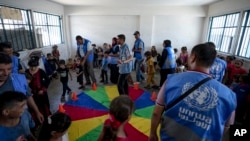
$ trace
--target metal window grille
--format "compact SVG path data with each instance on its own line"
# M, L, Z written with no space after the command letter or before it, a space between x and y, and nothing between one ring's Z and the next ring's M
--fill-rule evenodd
M241 28L239 40L236 51L236 55L239 56L250 59L250 15L249 17L250 13L250 10L244 12L244 16L242 24L241 23Z
M208 41L211 41L215 43L216 45L216 50L220 51L221 52L229 53L232 51L233 45L233 41L237 39L235 37L238 24L240 13L238 12L239 13L226 14L226 15L211 17L210 20L210 28L208 37Z
M9 42L11 43L14 50L15 51L20 51L28 49L32 49L38 47L43 47L56 44L61 44L62 42L62 27L61 20L60 16L56 15L49 14L47 13L33 12L30 10L21 9L7 6L0 5L0 42Z

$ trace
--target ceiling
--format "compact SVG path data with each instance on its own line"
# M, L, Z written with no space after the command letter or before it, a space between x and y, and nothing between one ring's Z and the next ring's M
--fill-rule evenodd
M80 6L119 6L117 7L126 6L197 6L210 4L215 2L222 1L220 0L49 0L63 5Z

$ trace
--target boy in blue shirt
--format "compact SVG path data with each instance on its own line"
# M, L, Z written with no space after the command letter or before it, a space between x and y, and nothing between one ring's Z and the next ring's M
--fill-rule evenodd
M102 83L107 84L108 82L108 78L107 74L108 68L108 61L109 63L108 58L108 53L110 52L106 51L104 52L104 56L102 60L102 71L101 75L102 79L101 82L104 82Z
M33 128L35 125L31 117L26 108L27 103L27 99L25 95L19 92L11 91L7 91L0 95L0 132L1 140L6 141L14 141L17 139L21 138L29 140L34 140L34 137L30 131L30 128Z

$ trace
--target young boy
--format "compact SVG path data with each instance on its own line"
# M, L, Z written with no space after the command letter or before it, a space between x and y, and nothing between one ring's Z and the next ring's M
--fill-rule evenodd
M69 95L71 92L71 90L68 86L68 77L69 75L72 82L72 76L65 64L65 60L60 60L59 63L59 68L57 69L57 73L58 72L60 76L60 80L63 86L63 93L61 98L61 102L65 102L65 95L67 89Z
M154 67L154 60L152 56L150 51L146 51L148 52L144 52L146 53L144 54L146 58L147 70L147 85L143 88L150 89L150 85L151 83L154 85L151 87L157 89L158 87L157 88L156 83L154 79L155 68Z
M79 89L85 89L85 86L83 82L83 68L81 64L81 59L80 58L76 58L76 67L77 81L80 85Z
M16 139L20 139L21 138L24 140L34 140L34 136L31 134L30 129L34 127L35 125L31 118L31 116L27 110L26 107L27 103L27 99L25 95L19 92L11 91L7 91L0 95L0 136L2 141L16 141Z
M102 71L101 76L102 78L101 83L102 81L105 85L106 84L108 83L108 78L107 74L108 68L108 53L109 55L108 51L105 51L104 54L104 56L102 60Z
M47 56L47 62L49 63L50 67L53 72L52 76L53 78L57 78L57 74L55 73L56 71L56 66L57 60L53 57L51 53L48 53Z

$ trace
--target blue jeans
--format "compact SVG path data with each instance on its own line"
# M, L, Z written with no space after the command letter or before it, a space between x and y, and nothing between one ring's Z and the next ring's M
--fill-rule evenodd
M141 66L143 61L143 59L136 59L135 61L135 65L136 69L135 67L136 71L136 81L138 82L142 81L140 80L145 78L144 77L143 74L141 70Z

